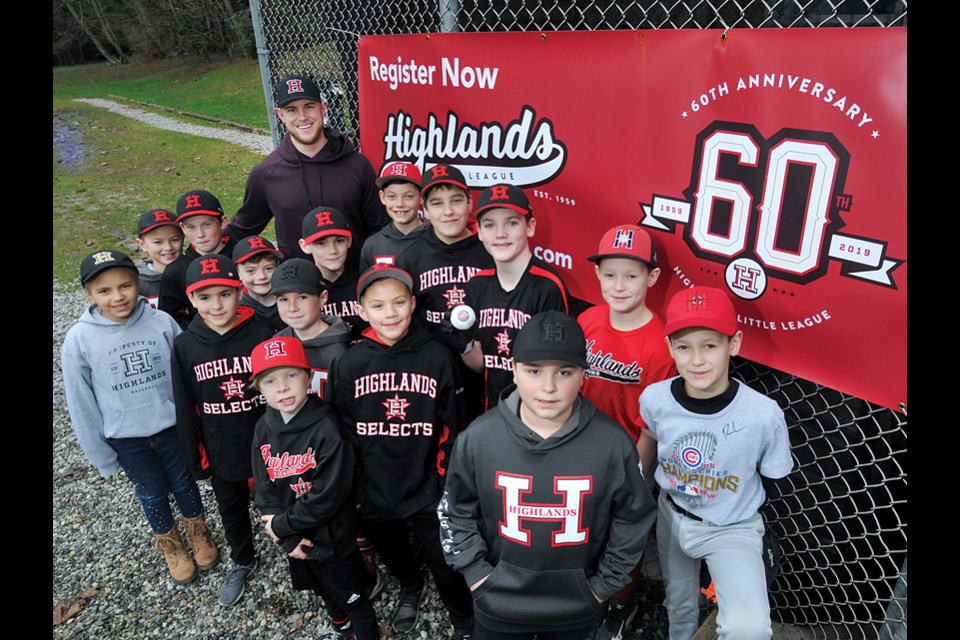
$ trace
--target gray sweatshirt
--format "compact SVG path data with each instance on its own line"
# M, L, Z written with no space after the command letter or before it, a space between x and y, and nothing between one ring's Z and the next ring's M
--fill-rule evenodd
M181 330L171 316L152 307L144 297L139 297L137 306L125 324L104 318L98 305L91 305L66 335L61 355L61 366L69 414L80 445L88 459L104 477L117 473L119 467L116 454L105 439L151 436L176 424L170 369L172 341Z

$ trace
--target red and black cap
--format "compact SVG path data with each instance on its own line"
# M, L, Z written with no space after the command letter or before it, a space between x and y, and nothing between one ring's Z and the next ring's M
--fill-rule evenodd
M473 215L478 221L484 212L497 208L506 208L531 218L533 213L528 197L520 187L504 183L499 183L486 188L479 194L476 208Z
M356 292L359 300L362 296L364 291L373 283L381 279L392 278L398 280L413 293L413 279L410 273L402 269L387 263L376 263L361 274L358 280Z
M179 198L176 205L176 210L177 214L176 221L181 222L188 217L198 215L202 215L213 216L222 219L225 215L220 202L213 194L205 190L195 190L186 193Z
M198 256L188 267L185 275L186 285L186 294L205 287L214 286L241 287L241 282L238 276L235 264L229 257L219 254Z
M421 189L421 195L425 197L429 190L436 186L443 184L449 184L460 188L470 193L463 174L458 168L452 165L442 164L438 164L424 171Z
M260 236L250 236L239 241L235 247L232 254L232 258L235 264L240 264L259 254L268 253L276 256L278 260L282 259L283 255L275 246L271 241Z
M114 250L100 250L85 257L80 264L80 284L84 285L99 274L108 269L120 267L130 269L138 274L137 268L131 258L122 252Z
M137 230L138 236L142 236L147 233L162 226L177 226L177 216L166 209L160 208L149 210L140 216Z
M629 224L622 224L608 230L602 237L596 254L586 258L593 262L598 263L606 258L624 258L636 260L646 263L650 268L657 268L657 254L650 235L643 229L638 226Z
M308 76L300 74L292 74L284 77L278 80L275 86L277 98L276 103L277 107L282 107L288 103L295 100L304 99L319 102L324 102L323 98L314 80Z
M394 182L408 182L420 189L422 181L422 176L418 167L413 163L397 161L386 164L382 169L380 175L375 182L378 188L382 189L387 185Z
M352 231L346 215L334 208L321 206L313 209L304 217L302 224L302 238L305 243L310 244L323 237L334 235L352 237Z

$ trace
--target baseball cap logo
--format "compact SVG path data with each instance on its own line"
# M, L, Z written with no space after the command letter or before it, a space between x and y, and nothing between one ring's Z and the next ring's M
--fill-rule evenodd
M299 266L295 264L288 264L284 266L282 273L282 277L286 277L299 278Z
M268 360L277 357L283 357L287 355L284 342L276 339L275 341L271 341L264 344L264 359Z
M432 168L432 178L447 177L448 175L447 166L439 165Z
M396 163L391 166L389 173L395 176L407 176L407 166L404 164Z
M171 221L169 214L166 210L158 210L154 212L155 222L167 222Z
M616 232L612 248L617 249L625 249L629 250L633 248L634 234L634 230L627 230L621 229Z
M210 258L212 259L206 259L201 261L201 275L216 274L221 273L216 259Z
M540 339L541 343L550 344L563 344L566 342L565 337L565 328L562 324L551 322L544 322L541 328L541 332Z
M186 197L185 204L186 208L195 208L200 207L200 195L191 195Z
M250 249L267 249L262 238L258 237L255 237L250 239L249 243Z
M322 211L315 214L315 217L317 222L317 226L321 227L326 226L333 224L331 213L328 211Z
M491 188L491 200L501 200L509 198L508 193L508 186L495 186Z
M708 300L702 293L698 292L688 296L687 301L687 311L699 311L708 310Z
M288 93L301 93L304 91L301 79L290 79L286 81Z
M115 260L111 252L107 251L101 251L93 254L94 265L99 265L107 262L111 262Z

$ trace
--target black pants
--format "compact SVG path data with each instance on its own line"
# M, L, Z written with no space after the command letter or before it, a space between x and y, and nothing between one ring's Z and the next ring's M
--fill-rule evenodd
M437 586L438 595L448 611L451 623L457 630L469 630L473 625L473 603L471 594L461 574L446 564L440 544L439 523L435 505L431 503L418 512L406 518L397 520L362 519L361 528L380 553L380 558L388 569L400 582L401 594L416 593L424 588L424 582L415 553L410 544L408 524L412 529L421 549L422 554L432 573Z
M298 570L309 573L314 585L313 590L322 599L329 614L335 623L343 623L348 617L359 640L376 640L380 638L377 618L374 608L365 594L369 575L358 552L354 549L347 557L326 562L291 559L291 573L296 569L294 565L299 563Z
M227 542L230 547L230 556L234 563L248 565L254 561L255 557L254 536L249 511L250 491L248 480L232 481L226 480L213 476L211 481Z

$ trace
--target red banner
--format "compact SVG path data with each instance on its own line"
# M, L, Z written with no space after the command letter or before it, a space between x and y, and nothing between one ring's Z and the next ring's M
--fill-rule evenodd
M363 151L378 169L386 161L407 160L426 168L446 162L462 168L471 187L481 188L502 180L525 187L539 222L533 244L537 255L556 266L575 295L599 303L600 296L590 256L606 228L625 222L642 224L654 237L663 273L647 300L658 313L672 293L693 285L719 286L733 294L744 338L741 356L894 409L906 409L906 29L855 28L849 29L682 30L372 36L361 38L359 68Z

